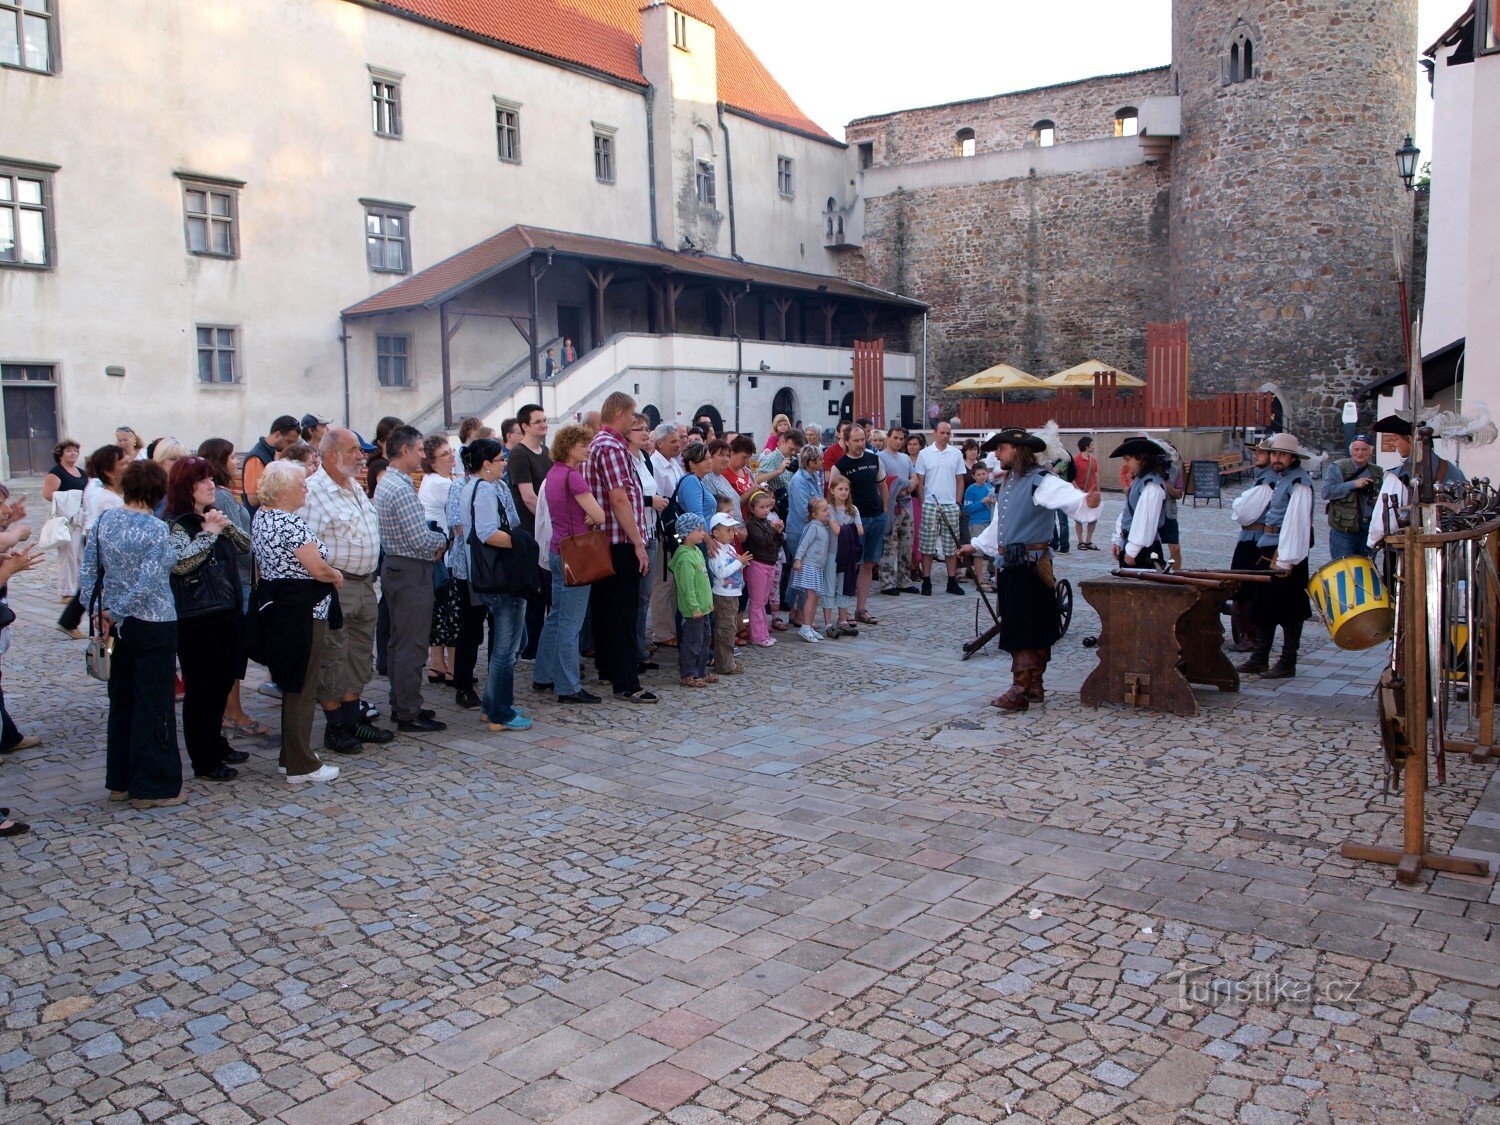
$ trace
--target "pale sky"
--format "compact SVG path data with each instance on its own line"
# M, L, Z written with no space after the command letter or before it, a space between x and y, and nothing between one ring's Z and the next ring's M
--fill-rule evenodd
M1170 63L1170 0L918 0L717 0L722 11L805 112L840 140L846 123L856 117ZM1414 45L1413 62L1467 8L1467 0L1420 0L1419 44ZM1431 97L1424 77L1418 85L1417 143L1429 157Z

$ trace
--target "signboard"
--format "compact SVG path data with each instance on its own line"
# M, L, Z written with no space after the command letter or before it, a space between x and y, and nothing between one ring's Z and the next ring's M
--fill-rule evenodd
M1206 501L1210 499L1218 501L1218 506L1222 508L1222 495L1220 469L1218 460L1192 460L1191 465L1193 504L1195 508L1200 499Z

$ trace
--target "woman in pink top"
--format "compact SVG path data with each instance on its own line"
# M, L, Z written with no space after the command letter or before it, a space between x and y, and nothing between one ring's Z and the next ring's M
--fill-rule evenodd
M776 448L782 434L791 429L791 420L785 414L779 414L774 417L771 429L764 447L764 451L770 451Z
M1099 461L1092 451L1093 439L1089 436L1079 437L1077 447L1079 452L1073 457L1074 477L1073 486L1087 493L1097 489L1099 481ZM1092 541L1094 525L1075 522L1075 535L1079 550L1100 550Z
M548 546L552 579L552 599L541 631L533 671L533 688L538 691L553 690L561 703L596 704L601 698L583 688L580 675L579 639L591 592L589 585L570 587L565 584L560 548L561 540L603 525L606 516L580 470L588 455L590 432L577 424L563 426L554 434L550 451L553 463L542 488L553 528Z

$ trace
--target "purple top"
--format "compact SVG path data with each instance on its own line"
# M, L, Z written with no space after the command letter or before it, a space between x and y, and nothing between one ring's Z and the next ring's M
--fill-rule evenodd
M589 528L583 509L574 496L591 491L588 482L578 470L561 463L554 463L548 473L543 486L552 523L552 534L548 549L550 554L559 552L561 539L586 532Z

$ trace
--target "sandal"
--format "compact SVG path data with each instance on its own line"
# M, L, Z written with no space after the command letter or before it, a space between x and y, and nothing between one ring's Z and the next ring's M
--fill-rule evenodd
M702 679L705 685L719 682L719 676L713 673L707 673Z
M867 611L856 612L855 619L858 623L874 626L879 624L879 621Z
M3 826L0 830L0 838L23 835L31 831L28 823L6 819L0 822Z
M706 681L698 677L686 676L680 677L680 685L684 687L693 688L700 688L706 686Z
M780 632L785 632L790 630L790 625L786 621L779 619L774 619L770 627L773 631Z
M247 718L243 723L228 719L224 720L221 729L231 731L251 737L264 737L270 734L270 728L256 720Z

